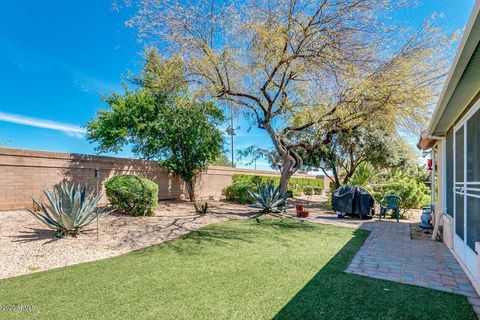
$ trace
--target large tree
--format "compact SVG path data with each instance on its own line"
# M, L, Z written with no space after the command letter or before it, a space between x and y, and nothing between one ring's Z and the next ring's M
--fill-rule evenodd
M212 163L211 161L211 165L218 166L230 167L234 167L234 166L231 161L225 154L226 153L221 153Z
M288 180L302 165L302 159L296 151L300 148L311 152L330 142L336 133L349 131L360 126L369 118L376 117L387 126L394 128L399 124L411 125L423 121L431 100L444 73L445 61L440 57L448 46L448 40L440 34L438 29L427 23L416 33L386 25L389 11L409 1L369 0L269 0L222 1L212 0L143 0L128 2L139 10L127 23L138 28L140 36L165 48L165 54L179 54L184 60L188 79L194 84L191 88L202 94L235 104L249 113L256 124L266 131L282 161L280 191L286 191ZM321 132L313 144L294 134L314 126Z
M188 194L191 201L195 201L195 184L199 173L221 155L223 140L222 133L217 127L223 119L222 111L213 103L194 100L186 95L185 84L182 74L183 67L181 61L177 59L169 60L161 60L155 50L149 50L143 72L140 76L131 76L129 80L137 87L128 89L124 95L112 94L105 99L109 109L98 111L96 119L88 124L88 140L98 143L96 150L100 152L118 152L126 146L131 146L133 153L144 159L157 160L173 173L179 176L185 183Z
M411 161L412 155L411 149L401 137L371 125L358 128L348 132L336 134L332 141L311 153L306 152L302 150L297 151L301 154L304 161L304 166L306 170L322 170L327 177L331 180L335 188L348 183L360 165L368 163L377 170L397 168L405 165Z

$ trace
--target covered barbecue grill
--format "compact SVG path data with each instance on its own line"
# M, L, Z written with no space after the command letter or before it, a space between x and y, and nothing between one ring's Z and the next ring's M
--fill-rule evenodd
M372 195L362 187L350 185L346 185L339 188L333 193L332 200L333 210L341 217L347 215L355 218L368 219L372 218L374 214L374 199Z

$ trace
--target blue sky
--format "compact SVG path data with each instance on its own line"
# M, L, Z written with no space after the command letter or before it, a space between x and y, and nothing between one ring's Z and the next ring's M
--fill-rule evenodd
M137 41L135 31L124 26L124 22L131 13L127 8L118 12L112 9L112 0L63 1L59 0L1 0L0 5L0 129L0 143L8 147L92 154L94 146L84 139L82 127L93 117L96 111L104 106L100 95L122 90L121 79L128 71L138 71L142 62L143 45ZM433 12L442 13L441 25L448 33L464 27L473 7L474 0L421 0L417 8L400 11L395 18L416 28ZM249 125L246 121L241 119L237 122L240 127L235 144L239 149L255 144L268 148L271 144L265 132ZM258 161L257 168L268 168L265 161ZM119 156L130 156L128 149Z

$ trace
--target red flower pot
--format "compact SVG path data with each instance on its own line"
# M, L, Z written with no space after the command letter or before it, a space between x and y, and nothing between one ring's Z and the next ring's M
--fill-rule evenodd
M304 210L304 206L301 204L296 204L296 211L298 217Z
M309 216L309 212L307 211L303 211L301 217L303 218L307 218Z

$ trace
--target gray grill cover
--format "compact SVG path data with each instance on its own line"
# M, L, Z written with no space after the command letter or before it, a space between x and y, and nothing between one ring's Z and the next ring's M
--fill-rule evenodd
M347 215L354 217L367 218L367 219L372 217L374 213L374 199L372 195L362 187L349 185L346 185L341 187L334 192L332 196L332 203L334 211Z

